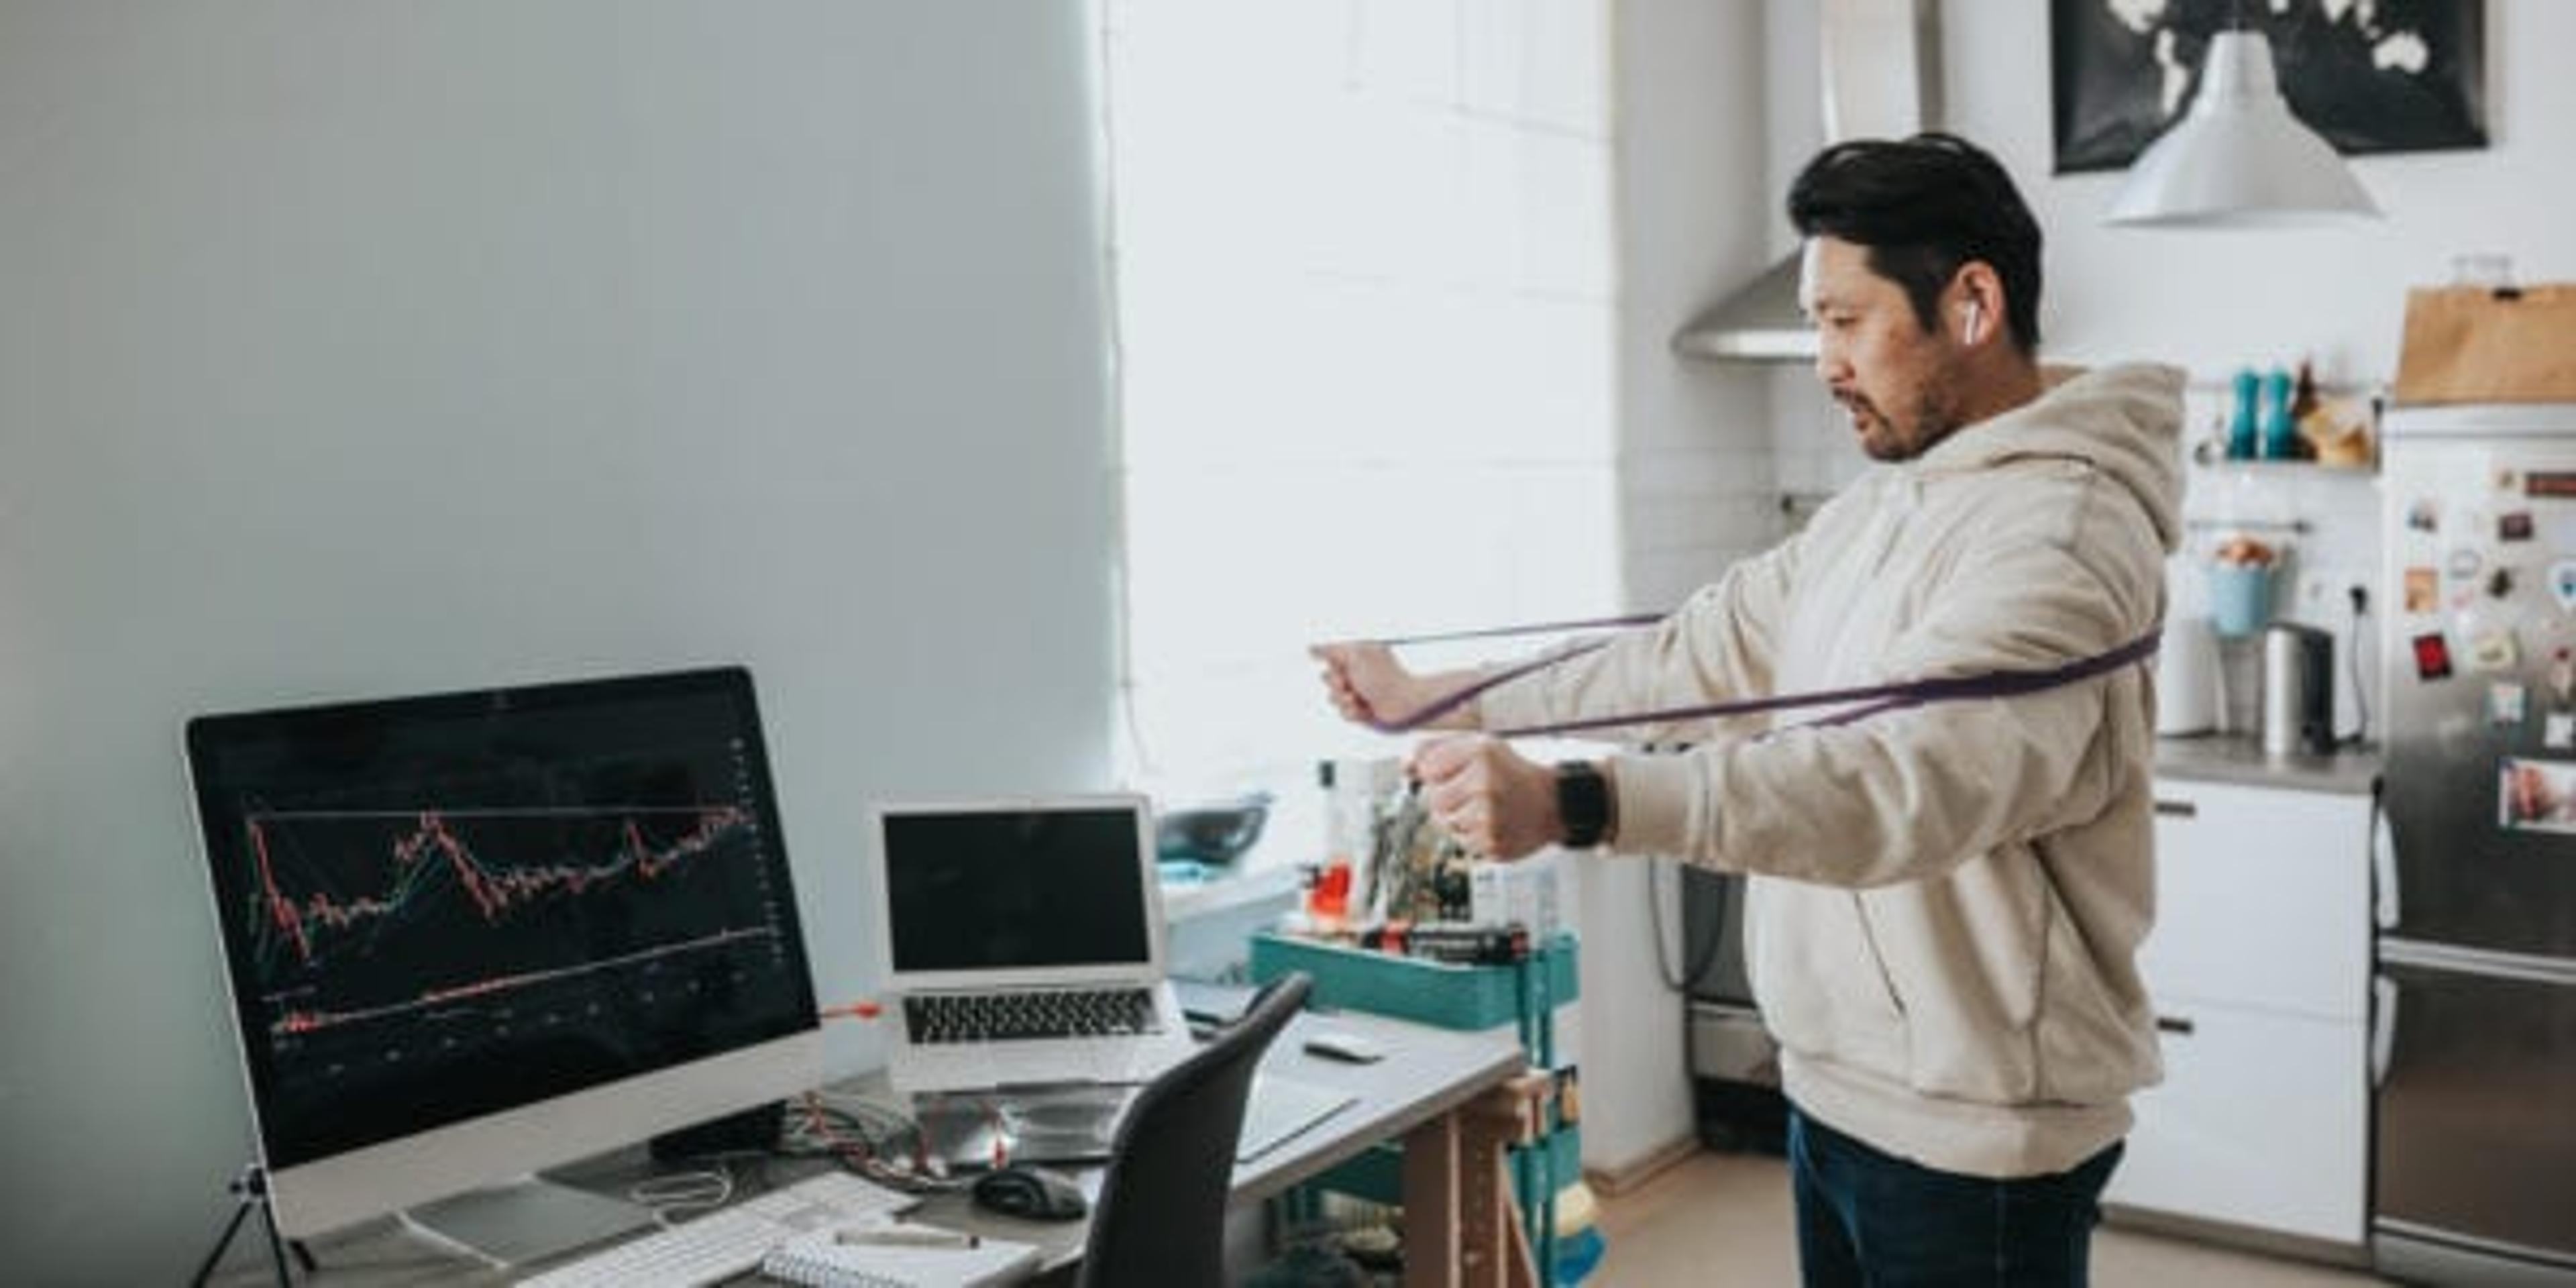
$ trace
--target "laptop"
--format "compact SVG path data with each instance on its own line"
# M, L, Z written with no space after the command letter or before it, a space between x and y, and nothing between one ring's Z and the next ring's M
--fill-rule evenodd
M1120 795L879 807L873 812L882 884L877 935L891 1027L889 1074L895 1092L908 1094L1076 1084L1144 1083L1191 1053L1195 1045L1165 975L1166 951L1150 812L1143 796Z

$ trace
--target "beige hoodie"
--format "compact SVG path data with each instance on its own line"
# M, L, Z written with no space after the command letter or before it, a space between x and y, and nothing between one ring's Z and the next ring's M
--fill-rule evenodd
M1617 850L1748 872L1749 963L1758 1006L1782 1047L1785 1090L1808 1113L1879 1148L1938 1169L1996 1178L2066 1170L2127 1132L2127 1094L2161 1076L2150 1009L2133 960L2152 917L2152 689L2145 664L2036 694L1919 706L1832 728L1790 728L1818 712L1662 727L1638 736L1692 751L1615 757ZM1485 695L1478 710L1486 728L1929 677L2050 668L2112 649L2155 628L2162 619L2164 558L2178 540L2180 372L2127 365L2074 376L2019 409L1961 430L1913 461L1876 470L1823 506L1802 535L1734 567L1658 626Z

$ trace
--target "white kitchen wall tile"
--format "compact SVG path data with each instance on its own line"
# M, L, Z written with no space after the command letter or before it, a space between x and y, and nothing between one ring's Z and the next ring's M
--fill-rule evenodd
M1750 505L1734 501L1715 503L1683 497L1641 498L1632 493L1626 496L1622 525L1627 547L1641 553L1670 548L1741 548L1765 543L1777 530L1776 506Z
M1775 493L1767 445L1748 450L1712 444L1648 450L1632 449L1621 454L1623 487L1632 495L1654 498L1686 497L1718 504L1767 504Z
M1454 107L1460 94L1459 12L1456 0L1369 0L1357 6L1353 23L1353 76L1366 89L1420 102Z
M1482 317L1490 343L1463 352L1460 379L1472 388L1484 439L1482 450L1501 460L1607 463L1614 453L1612 346L1607 305L1576 300L1513 295L1489 298L1461 297L1461 307Z
M1614 469L1606 462L1592 464L1500 467L1490 472L1497 508L1505 520L1495 535L1494 562L1508 573L1503 601L1520 622L1556 620L1607 613L1616 606L1620 577L1619 556L1610 543L1567 539L1568 534L1614 531L1617 500Z
M1547 124L1606 140L1610 137L1613 65L1610 49L1611 14L1607 0L1571 4L1561 0L1519 0L1532 46L1551 52L1551 56L1524 62L1526 110L1531 117Z
M1609 72L1607 45L1608 11L1602 0L1460 0L1462 102L1470 111L1597 137L1606 137Z
M1324 130L1297 142L1317 172L1318 201L1328 230L1318 235L1327 249L1323 271L1400 281L1456 281L1471 254L1457 245L1457 231L1465 211L1467 126L1452 110L1382 93L1346 93L1325 109Z
M1606 300L1614 294L1610 199L1612 155L1607 141L1534 132L1523 137L1515 194L1519 281L1526 289Z
M1530 63L1544 52L1534 47L1525 7L1517 0L1457 0L1460 56L1460 104L1471 113L1522 122L1532 116L1525 101ZM1577 1L1568 7L1590 7Z

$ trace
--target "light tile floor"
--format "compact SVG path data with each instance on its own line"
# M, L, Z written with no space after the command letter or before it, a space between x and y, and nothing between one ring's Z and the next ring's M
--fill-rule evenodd
M1797 1284L1790 1190L1784 1161L1772 1156L1701 1151L1623 1196L1602 1201L1599 1219L1608 1253L1585 1288L1781 1288ZM2363 1288L2385 1282L2354 1269L2290 1260L2105 1225L2095 1238L2092 1282L2102 1288L2146 1288L2178 1284L2225 1285L2229 1288Z

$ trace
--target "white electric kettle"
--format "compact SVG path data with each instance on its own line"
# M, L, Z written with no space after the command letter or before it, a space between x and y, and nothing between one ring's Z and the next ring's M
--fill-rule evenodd
M2224 685L2218 647L2211 621L2206 615L2167 618L2157 656L2157 734L2180 735L2218 731L2224 722Z

